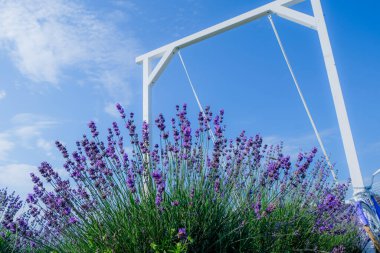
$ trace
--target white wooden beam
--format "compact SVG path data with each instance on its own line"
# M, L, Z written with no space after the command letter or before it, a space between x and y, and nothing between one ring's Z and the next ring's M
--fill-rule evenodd
M283 18L299 24L315 30L317 29L316 26L316 22L314 17L303 13L298 11L296 11L287 7L281 6L276 6L272 8L273 13L274 13Z
M149 75L148 84L151 85L157 80L164 70L170 61L173 56L176 52L177 51L173 48L169 48L164 54L161 58L158 63L154 68L153 70Z
M311 0L312 7L316 21L318 34L322 50L332 95L341 135L345 153L354 191L355 192L363 190L364 186L363 180L355 147L353 138L347 113L345 105L342 91L338 74L329 37L324 17L320 0Z
M278 0L255 9L230 19L208 28L173 42L165 46L159 48L137 57L136 59L136 63L142 63L143 60L147 58L153 58L160 57L170 48L175 48L180 49L217 35L252 21L257 19L261 17L272 13L272 9L279 6L286 6L288 7L300 3L306 0Z
M149 83L149 78L151 70L151 66L150 59L148 59L150 58L144 59L143 64L143 120L147 122L147 123L151 123L152 115L151 104L152 96L152 88L150 84Z

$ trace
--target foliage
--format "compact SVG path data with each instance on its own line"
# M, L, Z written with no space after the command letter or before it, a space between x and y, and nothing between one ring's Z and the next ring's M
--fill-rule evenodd
M192 128L187 116L186 104L181 108L177 106L177 114L168 127L162 114L154 121L160 133L159 144L151 145L148 125L143 122L141 138L137 133L133 113L128 116L118 103L117 107L123 119L130 141L131 153L127 152L123 137L116 121L108 131L107 141L101 140L95 122L89 122L92 138L85 136L76 143L77 149L70 156L64 144L56 143L65 160L63 167L70 173L70 179L63 179L46 161L38 168L42 178L31 173L34 185L33 192L27 197L28 211L15 222L15 231L22 236L24 244L31 241L39 250L53 250L57 252L279 252L312 251L359 252L362 243L352 206L345 203L344 198L350 184L335 184L331 182L329 168L323 158L316 160L317 148L299 154L293 166L289 157L283 154L281 145L273 146L264 145L261 136L247 137L244 131L233 141L225 138L224 113L223 109L215 117L207 107L204 113L199 113L197 128ZM45 188L43 180L53 187L53 192Z
M10 252L14 250L17 242L16 224L20 221L14 217L22 206L22 202L19 197L20 196L15 196L15 193L8 194L7 189L0 189L0 252Z

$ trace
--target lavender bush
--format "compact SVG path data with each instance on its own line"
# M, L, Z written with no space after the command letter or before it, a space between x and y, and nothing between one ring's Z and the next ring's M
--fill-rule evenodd
M186 106L176 107L177 115L167 123L162 114L154 122L159 131L159 144L150 143L149 126L144 122L139 137L132 112L128 115L118 103L117 108L124 122L132 152L127 153L125 140L116 121L108 131L107 139L103 141L94 122L89 123L91 137L85 135L76 143L77 149L71 155L59 141L55 143L65 159L64 167L70 175L70 179L63 179L47 162L43 162L39 168L40 175L31 174L34 185L33 191L27 198L29 209L19 220L14 229L27 242L31 242L40 250L53 250L59 252L284 252L307 251L332 252L359 252L362 243L355 219L353 207L345 203L344 199L349 183L333 184L330 178L329 170L324 159L316 159L317 149L313 148L310 152L300 153L293 165L289 157L283 154L282 145L272 146L264 145L261 136L248 137L244 131L235 139L229 140L225 137L224 114L223 109L214 117L209 108L199 115L197 128L192 127L188 119ZM45 181L53 187L54 191L47 191Z
M15 193L8 194L7 189L0 189L0 252L10 252L15 249L18 242L16 231L16 227L23 224L21 220L14 218L22 206L22 202L18 196L15 196Z

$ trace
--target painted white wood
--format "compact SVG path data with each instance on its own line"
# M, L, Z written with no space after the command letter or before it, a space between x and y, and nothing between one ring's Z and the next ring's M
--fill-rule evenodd
M317 25L317 29L322 50L331 90L342 139L346 157L354 192L357 192L364 188L364 185L359 163L347 113L344 100L339 78L335 62L329 37L320 0L311 0L312 7Z
M149 80L151 69L150 59L146 58L143 62L143 120L147 122L147 123L151 123L152 114L151 105L152 96L151 95L152 91L150 90L152 89Z
M147 83L150 85L153 85L156 80L158 79L169 63L176 51L175 52L174 48L171 48L167 50L166 51L152 71L149 75L149 78Z
M273 13L274 13L283 18L307 27L316 30L316 23L315 18L311 16L298 11L296 11L287 7L281 6L277 6L272 8Z
M159 48L137 57L136 59L136 63L141 63L144 59L149 58L154 58L161 57L165 52L171 48L176 48L180 49L217 35L262 17L272 13L272 9L278 6L286 6L288 7L304 1L306 0L277 0L245 13L225 21L203 30L173 42L169 44Z
M152 107L151 109L152 103L152 87L150 83L151 63L149 58L146 59L144 59L143 64L143 121L144 121L149 124L149 126L148 124L150 136L149 134L149 142L151 146L152 144L153 137L152 132L153 129L152 124ZM144 190L146 186L144 182L144 184Z

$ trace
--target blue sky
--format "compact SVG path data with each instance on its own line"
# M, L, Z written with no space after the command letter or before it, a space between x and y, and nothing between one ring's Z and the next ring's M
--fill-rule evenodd
M135 1L111 0L107 1L41 0L0 0L0 187L9 187L23 195L32 189L28 173L35 170L40 162L47 160L59 169L63 161L53 145L55 140L61 140L70 150L83 133L88 133L87 122L95 119L103 132L116 119L114 104L119 101L141 121L142 105L141 67L133 63L136 56L269 2L268 0L247 1L175 0L160 1L144 0ZM268 144L284 141L286 152L292 155L318 145L267 19L263 18L256 21L182 50L181 52L203 104L215 109L225 108L229 136L234 137L244 128L250 135L261 133ZM380 167L380 115L379 111L380 79L380 25L376 16L368 14L368 9L379 9L380 3L373 1L332 1L322 0L325 15L363 175L366 182L372 171ZM349 177L319 43L316 32L278 18L274 18L288 55L326 146L328 152L339 170L339 178L343 180ZM174 115L174 105L187 102L191 113L195 115L197 111L196 103L179 60L176 55L153 89L153 115L164 112L168 117ZM310 7L307 1L295 8L310 14Z

